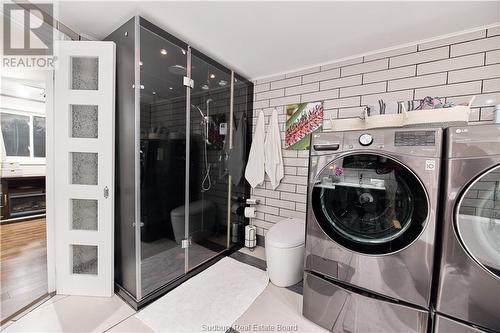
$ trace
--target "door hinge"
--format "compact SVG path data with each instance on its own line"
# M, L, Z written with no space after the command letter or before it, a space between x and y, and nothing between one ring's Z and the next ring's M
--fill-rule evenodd
M181 248L188 248L191 244L191 236L190 238L184 239L181 240Z
M194 80L191 79L187 77L183 77L183 85L186 87L190 87L191 89L194 88Z
M144 222L140 222L139 226L140 224L140 227L142 227L144 226ZM134 227L138 224L136 222L133 222L133 227Z
M106 198L106 200L109 196L109 189L107 186L105 187L103 193L104 191L104 198Z

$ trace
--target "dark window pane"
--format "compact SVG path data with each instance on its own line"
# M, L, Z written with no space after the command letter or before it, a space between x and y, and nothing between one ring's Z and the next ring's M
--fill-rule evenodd
M46 132L45 117L41 117L33 116L33 135L34 153L34 157L46 157L45 148L45 138Z
M1 128L7 156L30 156L29 147L30 136L29 131L29 116L24 116L6 113L1 113Z

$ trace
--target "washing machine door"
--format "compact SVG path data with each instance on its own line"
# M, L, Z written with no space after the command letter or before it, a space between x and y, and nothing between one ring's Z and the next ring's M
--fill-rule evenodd
M500 164L479 176L461 193L455 212L455 230L462 245L468 254L484 269L496 278L500 279Z
M312 191L312 206L317 222L328 236L339 244L355 252L376 255L393 253L401 250L413 243L419 236L425 227L429 210L426 192L419 178L407 167L395 159L381 154L361 153L363 154L351 154L334 160L325 167L316 178Z

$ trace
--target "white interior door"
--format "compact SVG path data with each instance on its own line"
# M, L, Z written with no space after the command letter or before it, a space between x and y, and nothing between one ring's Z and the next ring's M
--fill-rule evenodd
M55 73L54 106L54 172L55 176L54 189L55 204L54 211L55 218L56 280L56 289L58 294L97 296L113 296L114 268L114 146L115 48L114 42L74 41L63 41L56 44L57 61Z

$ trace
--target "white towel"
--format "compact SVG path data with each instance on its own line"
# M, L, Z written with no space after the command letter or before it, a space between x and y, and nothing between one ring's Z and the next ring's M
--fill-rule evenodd
M254 135L251 146L249 155L248 160L245 171L245 177L248 182L251 186L253 188L264 182L265 174L265 154L264 150L265 132L265 128L264 115L262 111L259 111L258 117Z
M270 121L268 131L266 135L265 142L265 170L270 179L273 190L277 188L280 182L284 175L284 169L282 156L280 131L278 121L278 116L277 111L278 110L274 109Z

